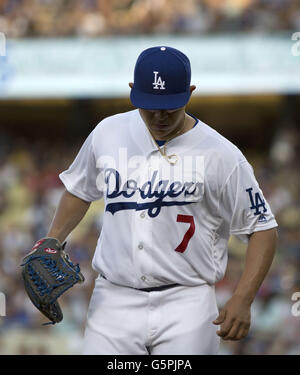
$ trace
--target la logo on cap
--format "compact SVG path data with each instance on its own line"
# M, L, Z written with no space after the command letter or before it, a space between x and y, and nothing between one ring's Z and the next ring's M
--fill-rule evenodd
M162 81L162 80L161 76L158 77L159 72L157 71L152 72L154 73L154 82L151 84L153 84L153 88L155 89L159 89L164 90L165 88L165 81Z

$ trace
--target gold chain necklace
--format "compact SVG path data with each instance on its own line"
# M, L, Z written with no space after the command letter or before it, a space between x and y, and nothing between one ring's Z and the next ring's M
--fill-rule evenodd
M176 154L167 155L166 152L166 146L169 141L169 140L165 142L164 146L163 144L163 149L159 146L154 138L151 133L150 133L155 144L158 150L163 157L172 165L176 164L178 160L178 158Z
M165 144L163 146L163 151L156 141L150 130L146 124L146 127L156 146L161 155L167 160L167 162L171 164L171 165L175 165L177 163L178 159L177 155L175 154L167 155L166 152L166 145L174 138L179 135L182 131L182 129L177 132L173 137L166 141L165 140ZM185 120L183 128L183 129L185 128L186 118Z

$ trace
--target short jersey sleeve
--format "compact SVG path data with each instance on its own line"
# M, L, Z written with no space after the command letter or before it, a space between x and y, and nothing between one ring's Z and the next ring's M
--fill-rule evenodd
M66 189L72 194L86 201L91 202L102 198L103 194L101 190L97 186L97 181L98 171L96 165L96 163L93 146L93 133L92 131L85 141L75 159L68 169L61 173L59 177L65 186Z
M254 232L266 230L278 226L273 214L268 203L265 199L253 172L253 169L247 161L243 161L237 166L227 180L221 193L219 204L219 212L222 218L226 221L229 226L231 235L235 235L244 242L248 242L248 235Z

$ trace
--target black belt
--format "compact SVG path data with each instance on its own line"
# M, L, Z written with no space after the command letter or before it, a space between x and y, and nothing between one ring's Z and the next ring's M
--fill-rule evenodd
M176 283L175 283L173 284L164 285L162 286L152 287L137 289L139 288L132 288L134 289L147 292L158 291L162 291L171 288L176 287L181 285ZM107 280L107 278L105 276L101 274L100 276Z
M174 284L170 284L156 287L142 288L141 289L133 288L141 291L149 292L156 291L160 291L175 287L180 286L180 285L176 283Z

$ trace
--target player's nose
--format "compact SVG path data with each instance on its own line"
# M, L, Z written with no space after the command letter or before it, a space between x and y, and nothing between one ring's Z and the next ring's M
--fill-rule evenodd
M157 120L163 121L163 120L167 119L168 115L166 110L158 110L154 112L154 118Z

